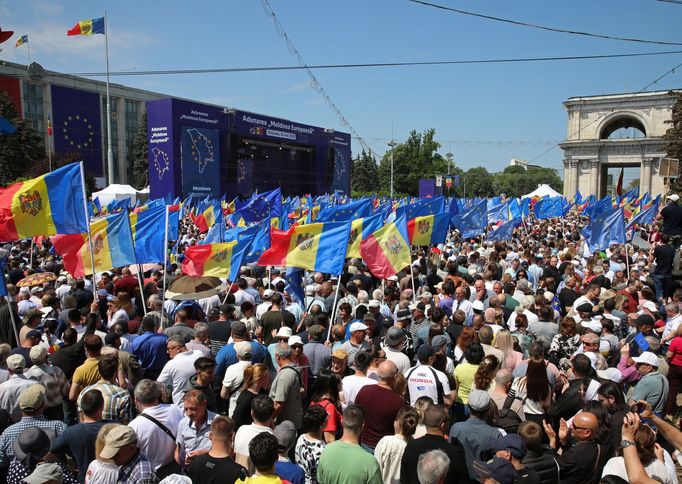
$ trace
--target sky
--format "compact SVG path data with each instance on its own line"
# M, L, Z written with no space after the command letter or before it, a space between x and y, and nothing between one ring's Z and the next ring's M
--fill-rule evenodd
M637 91L682 61L682 54L632 58L524 63L337 69L315 70L316 78L348 122L378 156L382 156L391 138L403 142L411 130L435 129L442 153L452 152L456 165L464 169L479 166L499 172L514 158L557 169L563 168L561 148L554 146L566 137L566 111L562 104L568 97ZM0 0L0 26L17 34L3 46L0 59L26 64L27 47L14 48L17 36L29 34L31 59L45 68L66 73L101 72L105 71L104 36L67 37L65 32L79 20L101 16L108 8L110 71L127 71L278 66L294 66L298 63L259 0L235 0L206 2L154 1L94 1ZM286 33L307 64L410 62L616 54L682 50L682 46L633 43L549 32L448 12L403 0L348 0L341 2L302 0L268 0ZM338 116L313 88L305 70L272 72L112 77L114 83L290 119L303 123L346 131ZM682 42L679 26L682 4L651 0L574 0L568 3L542 0L431 0L450 7L530 23L607 35L663 41ZM660 90L682 87L682 67L647 89ZM360 143L353 139L353 153L361 151Z

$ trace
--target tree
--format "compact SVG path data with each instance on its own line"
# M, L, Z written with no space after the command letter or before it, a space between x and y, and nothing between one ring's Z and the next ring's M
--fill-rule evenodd
M493 196L493 176L483 167L474 167L466 171L461 182L461 196L472 197L486 197Z
M672 126L668 129L663 137L667 142L665 149L668 157L680 160L682 160L682 92L671 92L668 93L677 99L675 100L672 110L671 120L665 121Z
M133 143L133 186L138 189L141 189L147 186L148 182L149 167L148 158L148 146L147 123L147 114L146 110L137 131Z
M418 191L419 179L426 178L432 178L447 173L447 161L437 151L440 147L439 143L434 140L435 130L431 128L422 133L413 130L406 141L398 144L384 154L379 166L378 175L380 186L383 191L390 192L391 162L391 153L393 153L393 164L394 192L412 195L417 195Z
M6 93L0 93L0 115L9 121L16 129L16 133L0 135L0 184L4 185L28 174L35 161L45 157L45 149L43 141L37 132L33 129L28 120L21 119L12 101Z
M376 160L372 154L369 154L363 149L362 153L353 160L351 168L351 183L352 191L357 192L369 192L376 191L377 187L378 171Z
M640 183L640 179L638 178L634 178L636 179L631 180L629 184L625 187L624 186L623 191L624 193L631 190L639 189Z

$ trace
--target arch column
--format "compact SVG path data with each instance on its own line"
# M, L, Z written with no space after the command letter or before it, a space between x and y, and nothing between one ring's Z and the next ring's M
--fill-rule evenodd
M579 189L579 160L570 160L570 168L572 179L571 177L572 187L572 196L574 196L578 193Z
M599 177L599 169L600 163L598 158L590 160L590 193L598 197Z
M654 159L652 158L644 158L641 163L640 178L640 194L649 193L651 192L651 181L652 167Z

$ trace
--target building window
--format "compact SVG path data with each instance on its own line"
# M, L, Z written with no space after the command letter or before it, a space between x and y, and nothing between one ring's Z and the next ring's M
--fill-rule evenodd
M43 102L43 86L41 85L29 82L25 82L22 94L23 109L24 118L30 122L32 127L36 130L39 136L44 139L45 133Z
M126 131L125 135L126 157L127 172L132 174L132 168L134 161L134 154L133 149L135 137L139 128L139 102L126 99L125 102L125 121ZM137 184L138 180L129 180Z
M117 109L118 99L114 97L110 97L110 103L112 123L112 146L114 162L114 166L118 166L118 130L118 121L117 123L118 114ZM108 123L106 107L106 94L102 98L102 112L104 121L103 128L103 149L105 164L106 167L108 149L107 136L107 123Z

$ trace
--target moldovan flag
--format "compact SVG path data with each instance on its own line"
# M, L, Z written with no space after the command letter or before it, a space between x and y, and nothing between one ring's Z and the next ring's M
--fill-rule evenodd
M79 21L73 28L67 31L67 36L79 35L83 35L104 34L105 30L104 17L92 19L83 20Z
M403 215L392 222L387 224L372 234L365 240L361 241L361 254L372 274L376 277L384 279L396 274L411 263L411 256L405 216Z
M244 254L250 244L234 240L229 242L190 246L185 252L185 258L182 264L182 272L191 276L210 276L224 278L234 281L238 276Z
M135 264L136 260L128 214L123 211L94 221L90 227L96 272L101 272L116 268ZM51 238L55 250L62 256L64 267L73 277L80 278L88 274L92 274L92 265L87 233L77 234L58 235Z
M194 223L200 231L200 233L206 233L216 222L220 218L222 218L222 212L215 204L211 204L200 214L194 219Z
M80 167L76 162L45 175L0 189L0 242L12 241L41 235L48 236L59 234L79 234L88 231L88 223L83 196L83 188Z
M360 250L361 242L366 239L383 225L383 217L381 213L369 217L365 217L353 220L351 224L348 247L346 253L346 258L361 258L362 256Z
M165 223L166 207L164 206L156 207L141 212L129 214L130 224L137 264L152 263L163 263L165 259L164 242L165 244Z
M258 265L267 266L299 267L312 271L324 272L334 274L342 274L351 227L350 222L328 222L293 226L287 231L271 230L271 247L265 251L258 261Z
M430 215L417 217L411 220L407 223L407 227L410 243L415 246L428 246L434 244L444 243L446 239L450 216L449 212L444 214Z

